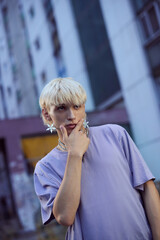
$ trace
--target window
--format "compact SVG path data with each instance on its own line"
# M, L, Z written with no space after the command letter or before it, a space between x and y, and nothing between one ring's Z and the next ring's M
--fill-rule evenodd
M160 41L155 44L153 44L147 48L146 49L146 53L147 51L149 61L152 68L153 69L159 67L160 67Z
M150 0L132 0L134 7L136 11L140 11Z
M47 16L49 16L49 15L53 10L51 0L44 0L44 6Z
M32 56L30 51L28 49L28 55L31 68L32 66L33 68L33 61Z
M3 87L0 83L0 96L2 100L2 103L4 114L6 118L8 117L6 104L5 100L5 96Z
M22 94L21 90L17 90L16 93L17 98L17 102L20 103L22 100Z
M52 35L52 39L54 47L54 55L57 56L59 54L61 46L60 47L60 43L57 30L53 32Z
M145 39L149 38L149 34L150 36L149 32L146 21L145 17L142 17L141 20L142 27L144 34Z
M26 27L25 22L25 18L23 12L21 11L20 13L22 26L25 30Z
M8 220L9 216L10 218L10 214L9 207L7 201L7 196L3 197L5 196L1 196L0 199L0 208L2 216L1 215L2 219ZM3 186L5 184L4 182Z
M11 87L7 87L7 91L9 96L11 96L12 92Z
M3 99L4 99L4 93L2 85L0 83L0 94Z
M15 209L13 205L11 188L10 187L9 181L10 181L7 169L7 163L6 154L5 141L4 139L0 139L0 187L1 191L0 202L0 220L3 226L4 220L10 221L11 218L14 218L15 214ZM10 226L12 225L7 225Z
M151 6L151 7L148 11L149 20L151 24L153 34L154 33L160 28L159 24L160 25L158 21L158 16L156 14L156 8L153 6Z
M40 41L38 37L35 41L35 46L37 50L40 50L41 45L40 47Z
M143 33L143 37L145 45L146 44L148 44L158 36L160 36L160 6L158 2L156 1L149 4L149 5L144 8L143 12L139 14L139 17L141 26Z
M44 70L41 74L41 78L43 83L45 83L47 80L46 74Z
M55 62L57 66L58 72L58 77L65 77L66 75L66 71L63 60L61 54L60 54L56 57L55 61L56 60Z
M139 10L136 9L136 13L140 21L141 28L143 37L143 42L147 55L150 66L152 70L152 73L154 77L158 74L160 67L160 53L159 55L160 49L160 1L158 0L154 0L150 1L146 0L147 1L140 0L141 3L144 2Z
M15 63L12 63L12 68L13 74L17 73L17 67Z
M31 6L29 10L30 17L33 18L34 18L35 14L35 11L33 6Z
M159 106L160 108L160 74L159 76L155 78L155 86L154 84L155 88L155 92L158 94L156 95L158 100Z

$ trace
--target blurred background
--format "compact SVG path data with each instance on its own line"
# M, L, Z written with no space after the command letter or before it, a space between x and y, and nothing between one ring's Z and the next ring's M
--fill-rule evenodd
M51 0L0 0L0 239L4 240L27 239L64 239L66 228L59 225L54 221L47 226L42 226L39 202L34 192L33 175L35 164L53 148L57 145L57 135L46 132L42 122L38 100L42 88L53 78L69 76L80 82L86 90L88 98L86 106L87 115L91 126L110 123L114 123L125 127L135 142L150 169L156 178L155 184L158 190L160 185L160 0Z

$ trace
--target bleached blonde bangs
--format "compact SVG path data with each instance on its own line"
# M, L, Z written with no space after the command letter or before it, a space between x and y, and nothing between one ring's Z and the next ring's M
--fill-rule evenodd
M86 95L86 93L82 86L77 82L71 78L67 77L68 78L58 78L54 79L47 84L43 89L40 96L39 101L39 102L41 109L46 108L49 110L51 105L53 105L57 106L63 104L68 104L81 105L85 103L87 98Z

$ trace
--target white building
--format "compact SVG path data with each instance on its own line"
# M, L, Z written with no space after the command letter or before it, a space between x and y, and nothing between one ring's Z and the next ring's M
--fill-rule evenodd
M35 73L36 83L38 90L38 95L40 95L40 93L45 84L53 78L57 77L57 71L54 59L53 50L53 46L54 47L52 43L50 33L45 14L45 10L42 1L34 1L28 0L30 1L21 1L22 9L23 10L21 10L24 15L24 17L28 34L28 39L30 47L32 62L33 62L33 66Z
M5 104L5 108L1 108L0 119L7 118L11 119L13 118L31 116L37 115L39 111L38 102L36 94L36 87L34 83L34 79L32 73L32 68L30 63L29 54L29 49L28 49L26 32L24 26L24 21L23 17L20 13L20 8L19 4L17 0L10 1L2 1L0 5L1 14L1 45L3 48L0 65L1 67L1 96L3 93L3 103Z
M2 17L2 13L0 10L0 119L11 118L12 118L18 117L18 110L16 98L16 93L13 78L13 73L11 69L12 67L10 59L10 57L7 44L7 40Z
M70 1L60 1L60 3L53 1L30 1L21 1L22 7L23 5L22 12L23 11L29 38L31 53L35 70L36 82L39 94L46 83L54 78L62 76L70 76L81 83L86 90L88 98L86 106L86 110L89 111L93 110L94 106L92 94L90 88L88 76L78 34L76 26L75 21L71 7Z

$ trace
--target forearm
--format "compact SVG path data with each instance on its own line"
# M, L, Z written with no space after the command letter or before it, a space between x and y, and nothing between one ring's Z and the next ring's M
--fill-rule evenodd
M63 180L54 201L53 213L56 219L60 224L65 225L70 225L73 223L77 209L79 205L80 198L81 178L82 157L75 154L68 154L68 157L65 171Z
M151 227L153 238L153 240L160 240L160 197L158 192L155 186L153 181L149 181L146 185L145 183L145 189L144 193L142 193L143 200L147 217Z

